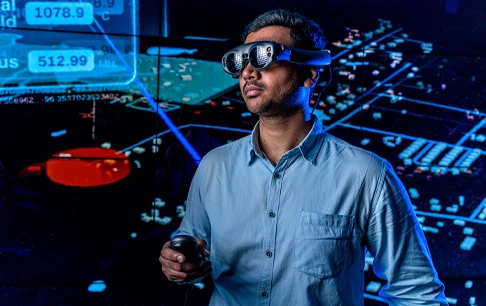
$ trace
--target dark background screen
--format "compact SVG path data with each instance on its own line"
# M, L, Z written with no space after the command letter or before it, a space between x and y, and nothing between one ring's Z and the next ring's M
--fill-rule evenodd
M187 287L168 282L160 270L159 251L179 225L184 212L188 188L200 157L212 149L249 134L258 118L247 111L236 81L222 71L220 60L223 53L240 44L243 26L260 14L274 8L294 9L319 23L324 30L332 57L333 80L320 97L315 112L327 132L381 156L390 161L409 193L427 239L438 274L446 286L446 294L451 305L481 305L485 303L486 174L484 167L486 150L485 35L486 6L484 1L451 0L273 1L198 1L100 0L32 2L23 0L4 0L0 5L0 305L183 305ZM385 283L373 274L371 255L365 258L365 305L381 305L377 291ZM195 287L188 305L207 305L213 286L209 277ZM325 86L323 77L315 92Z

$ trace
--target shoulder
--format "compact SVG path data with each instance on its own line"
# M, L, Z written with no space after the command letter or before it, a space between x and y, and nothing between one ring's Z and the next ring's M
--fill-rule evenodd
M353 145L335 136L325 133L326 136L321 151L323 158L330 160L337 165L342 165L349 169L354 169L360 171L366 170L366 172L372 172L374 175L383 173L388 166L388 162L383 158L372 152Z
M199 167L208 168L208 167L212 168L218 165L223 165L236 162L234 161L245 161L249 153L251 134L244 137L234 141L228 143L214 149L207 153L202 159Z

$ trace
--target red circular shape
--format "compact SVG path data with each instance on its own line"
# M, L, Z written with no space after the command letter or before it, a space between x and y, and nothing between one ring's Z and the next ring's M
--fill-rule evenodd
M130 164L127 156L123 153L113 149L97 148L78 148L71 149L54 154L52 158L47 161L46 166L46 173L48 178L52 181L56 183L68 186L85 187L93 187L111 184L117 182L129 175L130 169Z

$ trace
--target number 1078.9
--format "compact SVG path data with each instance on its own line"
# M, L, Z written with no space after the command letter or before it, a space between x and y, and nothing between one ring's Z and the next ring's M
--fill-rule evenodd
M38 7L34 8L35 12L34 18L57 18L61 17L68 18L73 17L82 18L84 15L84 8L80 7L75 8L75 11L71 12L71 8L69 7L47 7L49 6L41 8L42 7Z

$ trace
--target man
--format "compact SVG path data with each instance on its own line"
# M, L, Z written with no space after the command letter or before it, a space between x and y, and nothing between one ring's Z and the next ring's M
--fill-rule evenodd
M374 256L373 270L387 282L380 291L381 299L393 305L447 305L443 291L444 287L438 278L424 237L405 190L388 163L374 154L353 146L322 131L322 126L309 109L310 94L318 78L318 68L279 60L262 71L245 62L239 75L240 87L248 109L261 117L252 135L213 150L204 157L193 179L188 198L187 211L179 230L183 234L197 236L202 257L198 261L187 262L181 254L171 250L168 243L164 245L159 258L163 271L169 280L182 283L201 278L211 272L215 287L209 305L363 305L365 246ZM283 10L275 10L261 15L247 27L244 36L245 44L262 41L274 41L289 47L320 51L324 46L322 31L317 24L296 13Z

